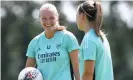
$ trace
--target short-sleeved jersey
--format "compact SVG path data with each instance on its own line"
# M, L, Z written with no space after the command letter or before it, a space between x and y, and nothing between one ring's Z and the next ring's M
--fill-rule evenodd
M95 69L94 67L95 75L95 80L114 80L113 77L113 71L112 62L110 48L108 41L105 36L103 40L103 42L101 38L97 36L93 28L91 28L85 35L82 41L80 48L79 60L80 66L80 74L81 78L82 78L84 67L84 61L87 60L94 60L95 62Z
M62 30L64 31L59 31L55 32L54 37L50 39L46 38L45 33L45 31L40 34L33 39L31 41L28 47L28 49L26 55L27 56L33 58L35 58L36 59L37 69L39 69L41 72L43 76L44 80L71 80L70 65L70 59L69 54L71 51L79 49L78 41L77 40L75 36L70 32L66 30Z

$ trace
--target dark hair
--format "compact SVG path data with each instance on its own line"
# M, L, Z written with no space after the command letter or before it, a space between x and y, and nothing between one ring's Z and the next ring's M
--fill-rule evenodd
M85 13L87 15L87 19L90 21L94 21L96 18L97 8L96 7L96 3L92 4L94 5L92 6L86 2L85 2L81 4L79 8L79 13Z
M94 29L97 35L101 37L101 38L103 42L103 38L102 35L104 35L102 31L100 30L101 26L102 18L102 11L100 2L98 2L94 1L94 4L90 4L90 3L86 1L87 2L85 2L80 5L78 10L79 14L82 13L86 14L88 22L89 21L95 21L96 25L95 27L94 25Z

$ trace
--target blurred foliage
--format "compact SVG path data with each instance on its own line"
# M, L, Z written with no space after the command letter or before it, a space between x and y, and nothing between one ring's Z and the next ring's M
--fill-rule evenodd
M37 20L33 18L32 13L35 9L39 9L41 5L35 2L31 1L2 1L1 4L1 8L5 10L6 12L6 16L1 18L1 62L2 60L1 67L1 79L4 80L17 80L18 75L21 70L25 67L26 57L25 55L27 50L28 45L30 41L30 40L43 31L43 30L39 22L39 19ZM115 80L132 80L133 78L133 32L133 28L129 29L127 24L125 22L118 18L119 17L119 13L116 13L114 9L113 11L113 7L114 7L120 3L117 1L111 1L110 4L110 11L109 16L105 17L104 18L103 24L102 26L104 30L105 33L107 33L107 37L110 43L112 55L113 64ZM60 7L61 1L52 1L48 2L54 4L57 8L59 12L60 16L60 24L63 25L67 26L67 29L73 33L74 33L78 40L80 44L84 35L84 33L83 32L78 30L77 27L76 23L73 23L66 20L66 16L61 12ZM72 4L76 6L83 1L76 1L78 2L73 2ZM125 2L129 4L127 5L133 6L132 2Z

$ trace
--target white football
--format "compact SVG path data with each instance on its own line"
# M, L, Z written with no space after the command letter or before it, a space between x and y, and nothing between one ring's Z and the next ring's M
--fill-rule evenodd
M40 71L37 69L33 67L27 67L25 68L19 73L18 80L43 80L43 77Z

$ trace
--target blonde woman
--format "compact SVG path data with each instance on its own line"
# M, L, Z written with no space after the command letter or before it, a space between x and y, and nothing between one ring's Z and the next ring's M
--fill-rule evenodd
M65 29L64 27L59 25L59 15L55 6L49 3L42 5L40 9L40 22L45 31L38 35L33 39L31 41L28 47L27 54L26 54L28 58L26 63L26 67L35 67L36 64L37 66L37 70L38 68L41 72L43 76L44 80L72 80L72 78L70 68L70 61L71 61L74 74L74 75L76 79L77 80L81 79L79 78L79 74L78 59L78 52L79 46L76 37L70 32L66 30Z

